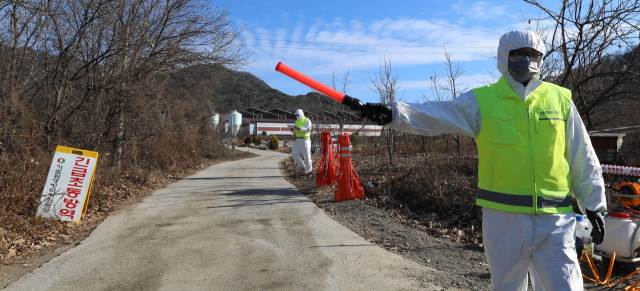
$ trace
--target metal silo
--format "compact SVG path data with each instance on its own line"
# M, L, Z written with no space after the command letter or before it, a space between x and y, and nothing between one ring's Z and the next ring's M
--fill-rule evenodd
M242 122L242 114L241 114L235 110L229 114L229 119L230 129L231 138L237 138L237 135L240 129Z
M217 131L220 129L218 127L219 123L219 114L215 113L212 113L211 120L211 125L214 130Z

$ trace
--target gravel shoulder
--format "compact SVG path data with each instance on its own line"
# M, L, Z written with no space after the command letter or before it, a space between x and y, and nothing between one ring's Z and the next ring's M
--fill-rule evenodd
M462 243L452 239L447 239L447 235L432 236L420 222L420 218L412 216L400 205L393 205L380 203L384 200L367 197L363 199L335 202L334 197L335 185L323 187L315 187L315 179L317 175L317 171L304 175L294 173L294 162L290 158L280 162L280 168L284 177L333 219L372 243L391 251L417 263L443 272L438 278L438 285L446 289L490 290L490 275L482 244ZM584 290L622 290L626 287L640 280L640 275L635 275L612 288L584 279ZM611 276L611 285L624 277L629 273L618 264L614 269ZM602 262L597 261L596 266L601 279L605 279L607 268ZM586 275L593 279L593 275L587 263L581 262L581 268Z
M293 162L290 158L280 163L283 176L333 219L369 241L377 245L417 263L442 271L437 283L445 289L454 288L459 288L467 290L489 290L490 278L487 262L481 247L457 242L431 236L426 232L414 227L407 226L400 221L407 216L402 211L392 208L385 210L374 205L374 201L370 199L352 200L335 202L334 197L335 185L319 188L315 187L315 173L305 175L293 174Z

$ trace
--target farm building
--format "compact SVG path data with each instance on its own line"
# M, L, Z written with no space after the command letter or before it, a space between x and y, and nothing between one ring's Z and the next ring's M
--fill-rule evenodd
M287 125L296 123L295 113L277 108L267 111L250 107L239 111L242 115L242 123L240 136L255 135L261 135L264 131L268 135L286 136L290 135L293 136L293 133ZM313 124L313 129L312 134L318 134L323 131L328 131L336 133L340 132L347 133L356 133L363 136L379 136L383 127L371 123L348 112L340 113L332 113L327 111L311 112L303 109L306 117L310 118ZM227 132L229 120L228 115L220 115L220 126Z

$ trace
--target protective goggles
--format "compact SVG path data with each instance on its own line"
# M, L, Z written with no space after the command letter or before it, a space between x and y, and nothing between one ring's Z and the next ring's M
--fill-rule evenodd
M512 57L517 60L523 60L526 58L524 57L529 57L530 60L534 60L538 61L542 58L543 54L538 52L533 52L519 51L515 50L510 52L510 57Z

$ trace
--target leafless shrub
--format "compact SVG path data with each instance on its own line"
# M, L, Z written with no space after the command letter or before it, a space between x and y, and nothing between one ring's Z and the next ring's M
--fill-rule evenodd
M215 106L206 100L193 97L167 85L176 72L197 64L215 64L236 67L246 63L249 54L238 37L241 31L232 27L227 10L213 6L208 0L181 0L85 1L65 0L43 1L9 1L0 5L0 98L0 246L0 259L7 259L24 253L38 245L71 231L67 223L35 219L35 215L55 147L60 145L100 152L87 213L82 219L107 212L123 200L170 182L169 176L181 176L217 160L236 159L240 155L227 150L210 126L208 116Z
M571 90L575 104L586 120L585 124L588 130L595 129L599 121L607 118L598 118L603 112L602 108L617 102L635 100L640 92L638 85L638 72L640 68L640 48L637 44L637 36L640 31L638 24L640 20L640 1L613 1L581 0L559 1L557 8L535 0L524 0L542 10L542 21L534 21L523 19L530 28L537 31L547 42L547 52L544 58L543 78Z
M401 101L403 94L399 92L400 88L398 84L399 76L392 71L391 59L387 60L385 56L382 60L379 61L379 73L374 73L373 77L369 76L370 82L369 89L378 95L381 103L387 103L395 101ZM396 147L397 131L388 127L384 127L381 133L384 137L384 141L388 152L389 164L393 166L394 162L393 158Z

